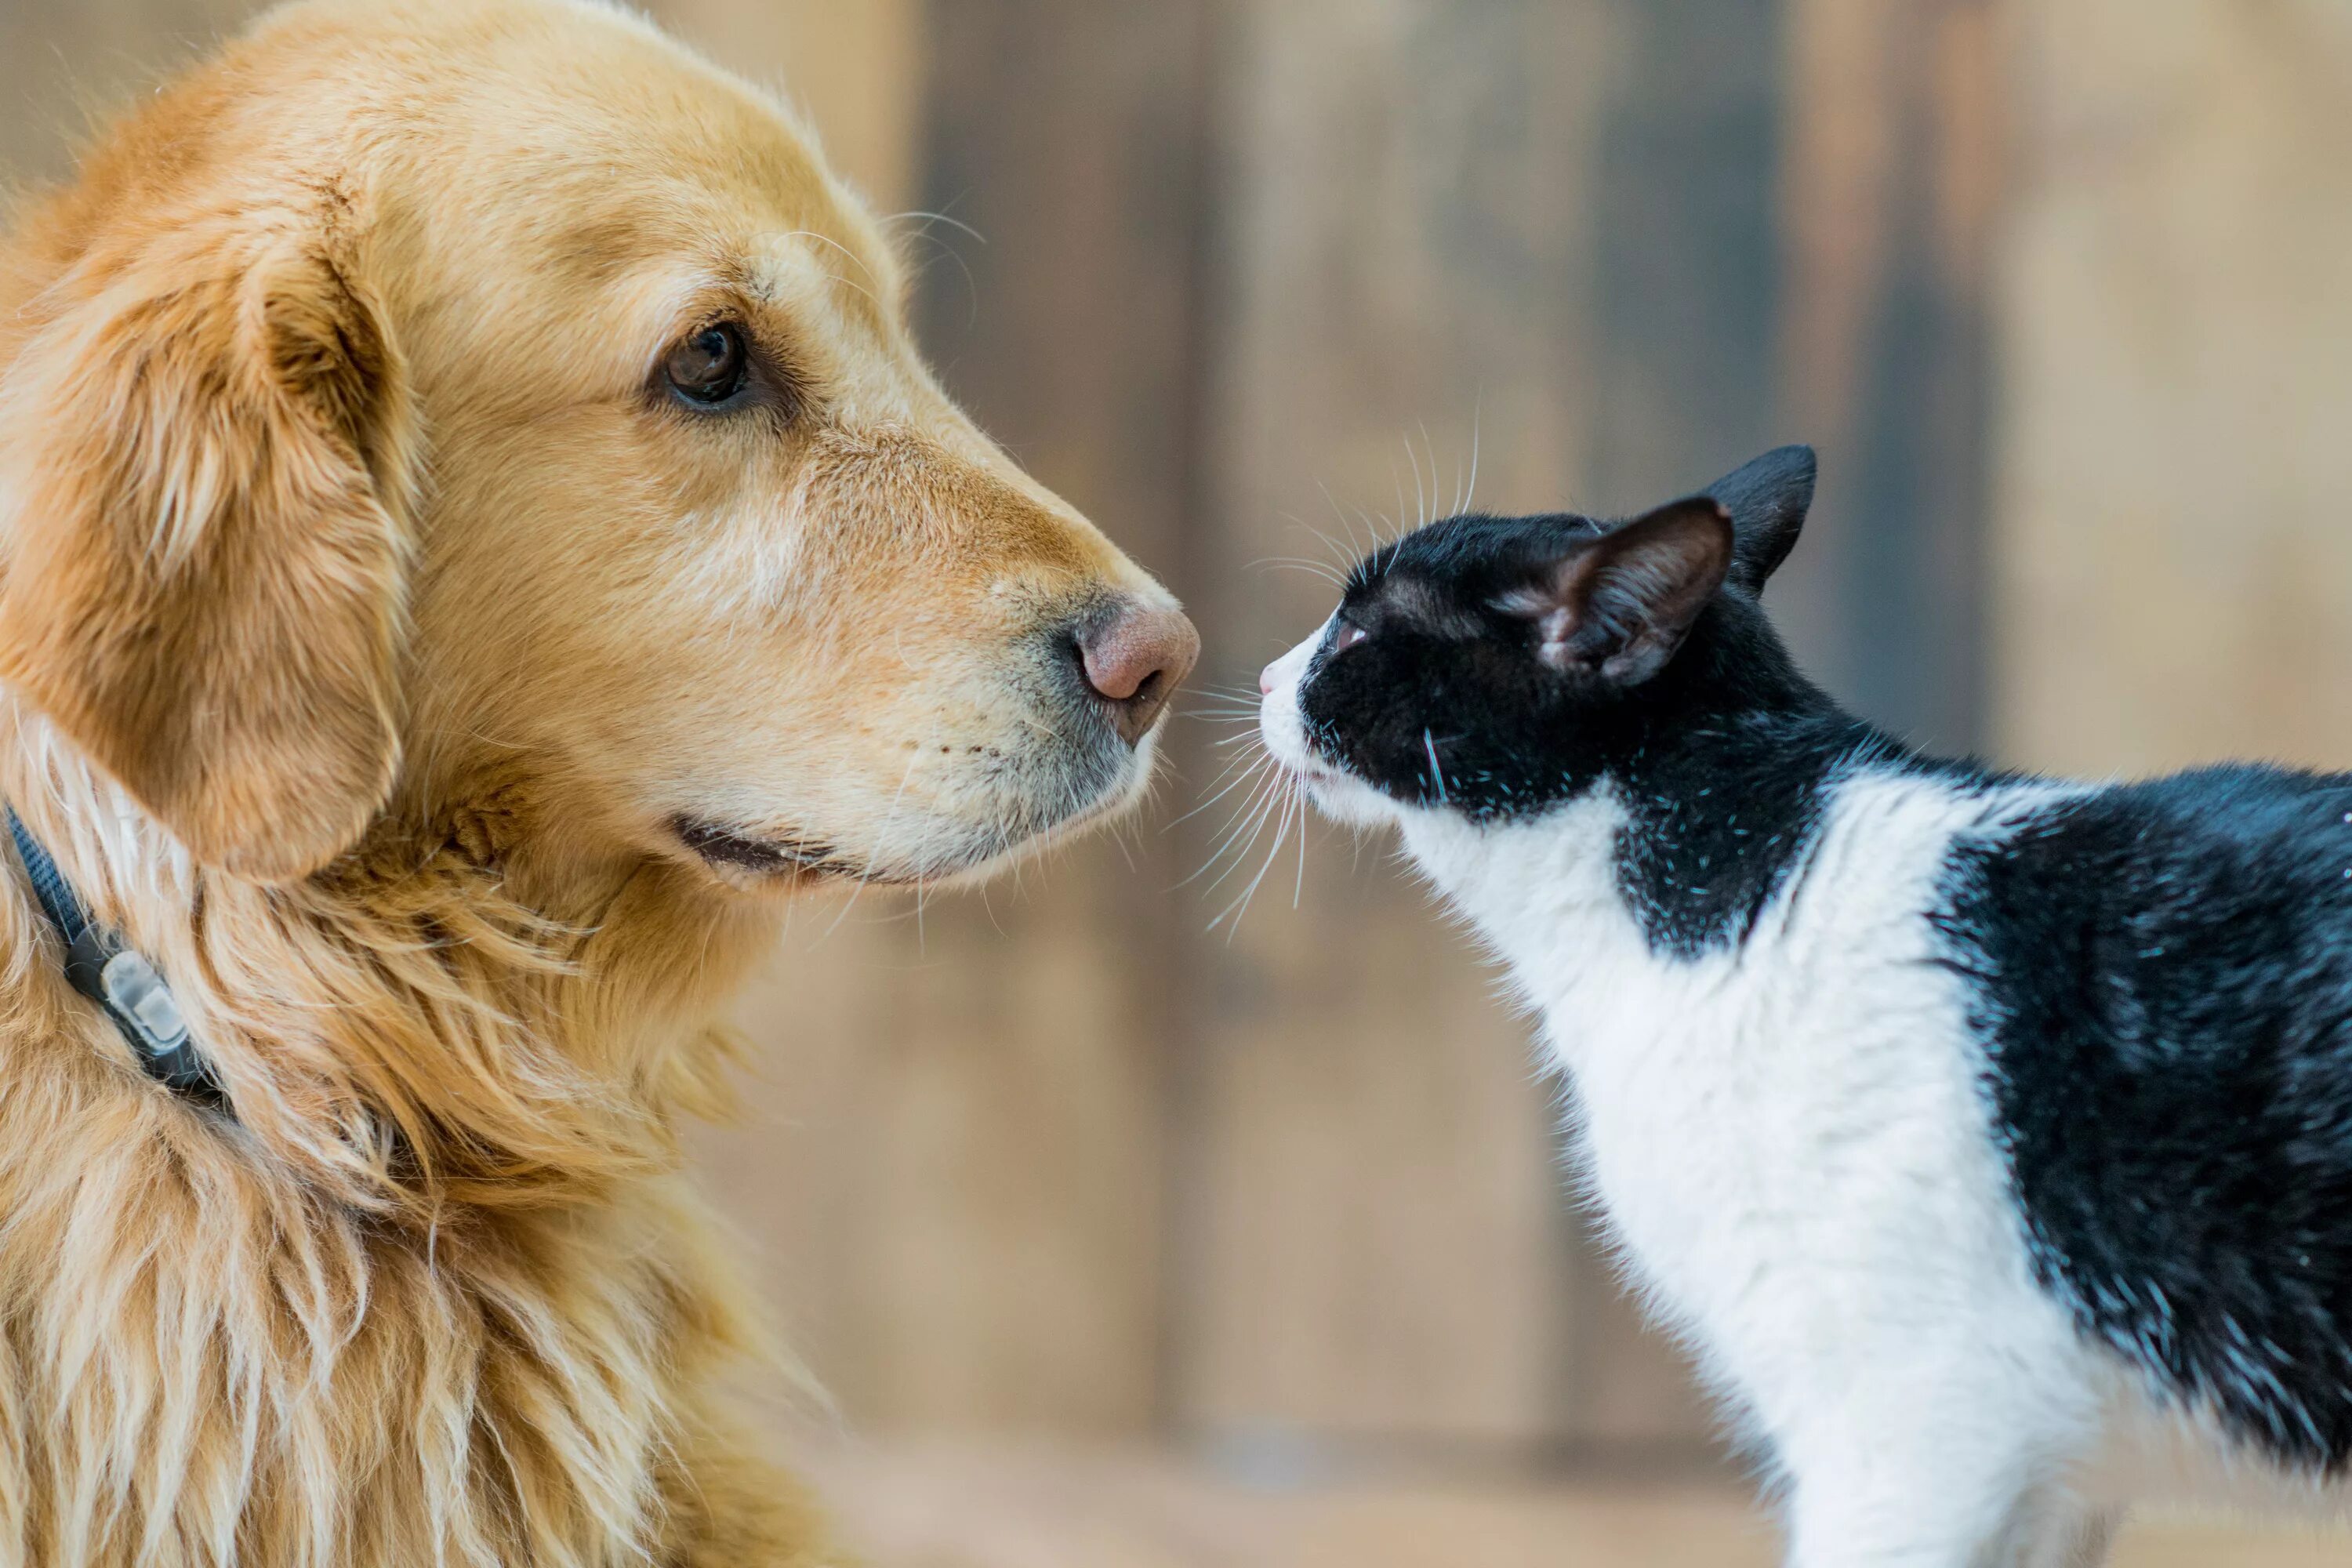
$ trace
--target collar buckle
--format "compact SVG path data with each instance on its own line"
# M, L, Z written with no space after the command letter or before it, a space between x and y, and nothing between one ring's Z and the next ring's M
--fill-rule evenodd
M100 1005L131 1047L144 1072L173 1090L215 1104L224 1100L220 1084L193 1040L166 980L150 961L91 922L51 857L30 834L12 808L5 808L10 832L33 888L37 902L67 947L64 974L75 991Z

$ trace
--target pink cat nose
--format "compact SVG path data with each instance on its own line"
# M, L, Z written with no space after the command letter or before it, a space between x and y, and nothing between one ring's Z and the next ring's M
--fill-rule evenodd
M1187 617L1174 608L1128 604L1112 618L1080 627L1076 638L1087 684L1108 706L1114 728L1132 745L1147 733L1178 685L1191 670L1201 650L1198 634Z
M1276 687L1276 664L1269 664L1262 670L1258 683L1261 696L1270 696Z

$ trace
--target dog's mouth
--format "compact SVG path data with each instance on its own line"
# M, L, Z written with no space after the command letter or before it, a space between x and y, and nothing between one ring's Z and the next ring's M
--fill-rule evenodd
M897 864L864 858L825 840L679 813L667 821L671 837L724 881L747 889L791 879L835 879L885 886L908 886L956 881L981 875L1024 855L1066 842L1132 807L1148 785L1153 745L1149 736L1137 750L1137 761L1116 781L1082 804L1053 813L1018 812L999 822L966 825L911 861Z
M838 876L887 881L893 879L874 875L872 868L839 853L832 845L783 836L760 834L681 815L672 819L670 826L678 840L713 869L739 877L762 879L790 873L815 876Z

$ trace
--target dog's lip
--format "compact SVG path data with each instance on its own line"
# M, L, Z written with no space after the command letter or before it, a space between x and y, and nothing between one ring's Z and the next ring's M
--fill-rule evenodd
M866 869L842 856L832 845L786 835L765 833L681 814L671 818L670 829L684 846L714 868L763 877L793 872L856 876L866 875Z
M889 869L863 861L830 842L787 830L749 826L739 821L680 811L667 818L667 829L677 841L730 884L747 888L789 877L839 877L871 884L909 886L980 873L1009 856L1056 842L1133 805L1150 777L1160 725L1157 723L1127 752L1117 779L1087 801L1054 821L1029 824L1010 840L973 846L961 860L925 868Z

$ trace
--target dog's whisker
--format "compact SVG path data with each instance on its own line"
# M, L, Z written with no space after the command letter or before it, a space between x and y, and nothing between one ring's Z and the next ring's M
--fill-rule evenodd
M879 221L886 225L918 219L925 223L942 224L958 230L983 246L990 243L982 232L968 223L940 212L910 209L887 216Z

